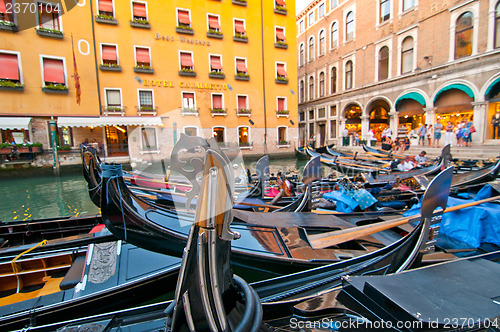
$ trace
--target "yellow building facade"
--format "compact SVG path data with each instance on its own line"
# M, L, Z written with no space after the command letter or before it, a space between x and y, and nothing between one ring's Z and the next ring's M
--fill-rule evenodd
M150 154L168 157L173 146L182 133L216 138L222 146L238 145L244 154L284 153L293 151L297 133L297 66L296 57L294 3L281 0L253 2L233 0L182 1L147 1L83 0L69 9L64 2L36 2L32 13L16 12L16 0L0 0L0 71L1 91L0 126L3 142L19 140L21 135L31 141L41 142L45 150L51 148L49 120L57 122L57 145L76 148L87 139L102 147L106 156L129 156L131 161L145 159ZM79 79L75 80L74 56Z

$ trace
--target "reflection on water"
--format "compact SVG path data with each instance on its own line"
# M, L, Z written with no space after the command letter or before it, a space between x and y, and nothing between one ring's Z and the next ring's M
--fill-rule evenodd
M33 219L90 214L98 213L99 209L90 201L85 181L81 172L75 172L70 174L64 174L59 177L53 175L21 176L3 177L0 181L0 196L2 201L0 205L0 220L6 222Z

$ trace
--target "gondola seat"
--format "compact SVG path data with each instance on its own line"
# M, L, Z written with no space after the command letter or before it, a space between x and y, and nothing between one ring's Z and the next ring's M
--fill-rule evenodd
M76 286L81 280L81 279L85 265L86 257L84 256L78 256L74 261L72 265L61 282L59 286L61 290L65 290L70 289Z

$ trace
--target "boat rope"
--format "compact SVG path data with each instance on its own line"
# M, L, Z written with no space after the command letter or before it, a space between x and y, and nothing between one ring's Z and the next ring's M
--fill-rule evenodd
M102 164L101 167L102 175L102 179L107 178L106 187L108 189L110 180L115 178L117 179L123 177L123 172L121 164ZM122 202L122 195L120 185L118 181L116 182L119 195L119 199L120 209L121 213L124 232L124 240L127 241L127 229L124 214ZM109 189L106 192L106 201L108 205L110 201L109 194Z
M44 246L47 242L47 240L43 240L32 247L24 251L15 257L11 262L12 269L15 275L17 276L18 272L20 272L20 268L17 266L16 261L22 256L30 252L35 249L35 248Z

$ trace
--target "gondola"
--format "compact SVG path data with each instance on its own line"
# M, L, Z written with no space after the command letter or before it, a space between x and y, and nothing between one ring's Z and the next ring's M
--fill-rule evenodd
M428 227L436 206L445 206L452 173L451 169L446 170L441 177L433 181L425 196L422 220L412 233L386 250L382 249L364 258L352 259L349 265L334 264L309 271L271 280L263 284L255 283L251 287L242 279L233 275L230 264L231 242L237 240L240 235L228 226L231 221L229 210L232 204L227 192L227 178L222 170L224 159L209 151L206 172L211 171L212 179L205 177L201 196L215 204L199 203L196 222L192 225L177 284L174 301L81 319L32 328L33 332L59 328L58 331L71 331L76 328L97 328L101 330L111 330L115 328L143 330L155 330L178 331L189 330L203 331L207 330L216 331L266 331L270 325L265 321L280 314L282 318L290 318L294 305L307 299L320 299L320 289L329 290L339 284L342 277L359 274L383 274L403 271L412 265L418 258L420 250L427 245Z
M362 145L364 151L369 154L375 156L387 158L387 157L391 158L404 159L405 156L400 154L393 153L393 152L368 146L365 144Z

